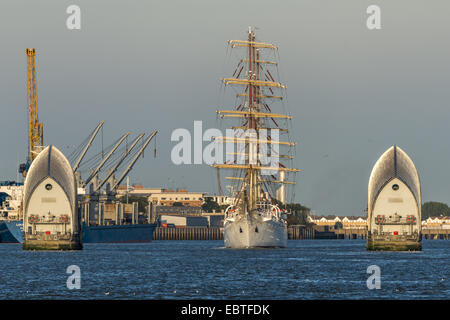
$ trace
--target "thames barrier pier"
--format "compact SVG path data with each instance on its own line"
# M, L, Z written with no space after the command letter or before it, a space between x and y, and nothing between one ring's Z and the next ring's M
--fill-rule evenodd
M397 146L394 145L383 154L376 163L373 169L369 180L368 191L368 219L367 250L406 251L412 251L421 250L421 195L420 180L415 165L406 153Z
M55 147L50 145L38 154L29 168L24 185L24 218L23 222L24 236L23 250L78 250L82 249L80 234L80 217L77 208L77 194L74 174L71 165L63 154Z

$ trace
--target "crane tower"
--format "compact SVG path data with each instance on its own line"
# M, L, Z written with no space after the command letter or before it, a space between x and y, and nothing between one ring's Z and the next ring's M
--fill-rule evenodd
M36 73L36 63L35 59L36 55L36 51L33 47L33 49L26 49L27 61L28 102L28 110L29 132L29 161L32 162L39 152L42 151L43 145L43 124L39 122L38 116L37 101Z
M27 93L28 111L28 139L27 162L19 165L19 172L24 178L32 162L43 148L43 124L39 122L38 118L37 101L36 72L36 63L35 59L36 55L36 50L34 49L26 49L27 63L27 85L28 89Z

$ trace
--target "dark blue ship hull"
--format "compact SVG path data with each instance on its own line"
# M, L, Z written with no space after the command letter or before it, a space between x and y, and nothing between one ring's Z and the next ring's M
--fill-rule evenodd
M82 237L82 243L127 243L150 242L153 238L153 233L156 227L156 224L145 224L123 225L99 226L86 226L83 222Z
M150 242L153 237L153 233L157 225L155 224L116 225L108 226L86 226L83 222L82 239L82 243L129 243ZM0 221L0 243L23 243L23 223L20 219L19 221Z
M23 222L22 220L19 220L15 221L0 221L0 243L23 243Z

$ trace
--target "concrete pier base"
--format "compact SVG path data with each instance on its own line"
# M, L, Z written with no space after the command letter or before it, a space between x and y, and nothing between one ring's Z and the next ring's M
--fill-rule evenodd
M78 250L82 250L82 244L79 236L74 236L67 240L63 239L54 240L50 239L33 239L25 240L23 244L23 250L40 250L55 251Z
M373 239L369 237L366 244L366 249L372 251L421 251L422 247L421 240L413 240L391 239L387 240Z
M82 250L82 246L81 243L73 242L65 242L45 241L32 241L28 242L24 242L23 246L23 250L34 250L57 251L63 251L78 250Z

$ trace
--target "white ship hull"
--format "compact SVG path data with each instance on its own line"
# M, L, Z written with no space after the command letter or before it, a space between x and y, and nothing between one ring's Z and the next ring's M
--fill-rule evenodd
M259 217L258 216L250 218L243 216L239 216L234 218L225 220L224 225L224 237L225 247L230 248L243 248L266 247L286 247L287 241L287 226L285 222L279 219L274 219Z

